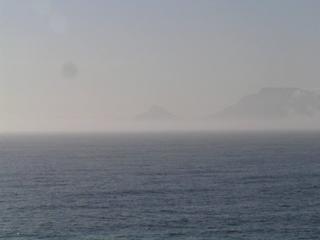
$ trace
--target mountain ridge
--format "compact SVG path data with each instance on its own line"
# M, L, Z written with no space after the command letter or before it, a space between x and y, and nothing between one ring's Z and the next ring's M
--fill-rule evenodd
M266 119L281 119L296 116L312 117L320 113L320 95L317 91L306 90L298 88L262 88L259 92L242 97L239 101L213 115L213 118L226 119L234 118L247 119L260 119L258 120Z

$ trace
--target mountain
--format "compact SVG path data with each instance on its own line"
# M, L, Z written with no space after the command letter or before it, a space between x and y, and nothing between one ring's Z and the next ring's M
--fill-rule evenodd
M168 111L162 107L157 105L153 105L155 106L152 106L146 111L136 116L136 120L143 121L171 121L177 119L177 117L173 114Z
M311 91L295 88L263 88L258 93L246 96L241 99L235 104L226 108L214 115L214 118L229 120L237 119L244 120L248 119L253 120L285 119L293 116L304 117L311 117L320 114L320 94L315 91Z

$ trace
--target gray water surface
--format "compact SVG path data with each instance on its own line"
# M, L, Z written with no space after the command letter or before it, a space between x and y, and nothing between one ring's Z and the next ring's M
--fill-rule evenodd
M275 240L320 239L320 133L161 133L133 134L77 135L48 135L0 136L0 239L19 240L49 239L56 240L82 239L95 240L118 239L238 239L271 239Z

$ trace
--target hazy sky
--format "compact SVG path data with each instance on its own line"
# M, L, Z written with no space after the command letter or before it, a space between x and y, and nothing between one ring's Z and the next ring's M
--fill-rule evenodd
M267 86L282 87L298 87L310 89L320 89L319 71L320 55L320 0L267 0L263 1L227 0L112 0L51 0L0 0L0 114L1 118L0 131L20 130L77 129L94 127L104 129L112 128L112 124L119 119L128 119L154 104L158 104L181 116L201 117L211 114L236 101L242 96Z

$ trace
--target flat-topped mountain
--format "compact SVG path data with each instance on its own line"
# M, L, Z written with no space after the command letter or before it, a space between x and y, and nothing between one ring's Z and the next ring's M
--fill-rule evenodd
M171 121L177 119L177 117L173 114L168 111L164 108L160 106L156 105L153 105L146 111L136 116L136 120L143 121Z
M226 108L214 115L214 118L227 119L250 119L257 120L280 119L297 116L310 117L320 114L320 94L315 91L311 91L294 88L263 88L258 93L245 96L233 105Z

